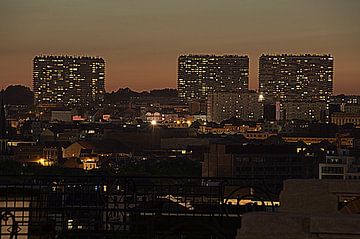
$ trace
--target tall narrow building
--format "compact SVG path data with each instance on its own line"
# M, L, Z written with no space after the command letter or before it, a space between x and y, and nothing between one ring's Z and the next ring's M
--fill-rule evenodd
M266 99L270 99L282 101L287 100L313 100L328 101L333 93L333 64L334 58L330 55L311 55L307 54L305 55L261 55L259 62L259 91Z
M105 63L102 58L94 57L66 56L36 56L33 60L33 85L35 104L40 105L57 104L69 106L89 106L98 105L103 102L105 91Z
M178 87L179 97L186 101L197 100L206 100L209 93L220 91L237 91L248 90L249 72L249 59L247 56L229 55L183 55L178 58Z

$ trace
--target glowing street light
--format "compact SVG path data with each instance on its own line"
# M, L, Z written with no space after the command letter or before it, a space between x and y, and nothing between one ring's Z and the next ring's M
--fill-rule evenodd
M189 121L188 119L186 122L189 127L190 127L191 123L190 119Z
M157 123L154 119L153 121L152 119L151 124L153 126L157 125Z
M263 102L265 99L263 95L264 94L260 94L258 100L258 102Z

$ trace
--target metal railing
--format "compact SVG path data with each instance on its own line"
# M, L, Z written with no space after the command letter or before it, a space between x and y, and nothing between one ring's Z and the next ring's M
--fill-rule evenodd
M161 177L133 177L87 176L72 177L56 176L0 176L0 205L1 219L0 238L99 238L235 238L236 230L241 224L241 215L250 211L275 211L277 206L273 199L274 195L270 190L275 188L260 179Z

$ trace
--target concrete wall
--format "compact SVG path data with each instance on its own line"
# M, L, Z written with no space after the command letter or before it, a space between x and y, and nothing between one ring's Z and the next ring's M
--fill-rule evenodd
M328 239L333 238L344 239L349 238L353 239L360 238L360 204L351 210L339 210L339 201L343 198L352 198L353 202L360 202L360 180L286 180L284 184L284 188L280 196L280 207L279 212L269 213L265 212L244 214L242 217L242 225L237 234L237 239L307 239L324 238Z

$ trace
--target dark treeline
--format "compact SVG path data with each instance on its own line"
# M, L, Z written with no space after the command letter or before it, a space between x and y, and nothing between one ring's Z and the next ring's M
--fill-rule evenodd
M105 99L106 102L111 102L126 101L131 99L129 98L140 97L138 98L147 97L177 97L177 93L178 94L176 89L168 89L170 88L162 89L156 89L148 91L137 92L132 90L128 88L120 88L119 90L115 92L115 91L106 94Z
M178 159L150 160L139 161L137 160L130 160L122 165L116 170L110 167L104 166L103 168L90 171L85 171L79 168L66 168L59 166L47 167L43 167L35 163L25 164L12 160L0 160L0 175L56 175L71 176L75 175L79 176L84 175L105 175L128 176L164 176L169 177L173 176L182 177L201 177L201 163L198 161Z
M167 88L163 89L156 89L148 91L137 92L132 90L128 88L120 88L119 90L108 93L105 94L105 102L112 103L112 102L127 101L134 97L140 97L138 98L147 97L177 97L177 89L171 89ZM33 105L34 101L34 95L30 88L20 85L11 85L4 90L0 91L0 96L4 101L5 104L12 105Z
M33 93L30 89L30 88L20 85L13 85L9 86L0 92L0 96L4 101L5 104L14 105L32 105L34 102L34 97Z

